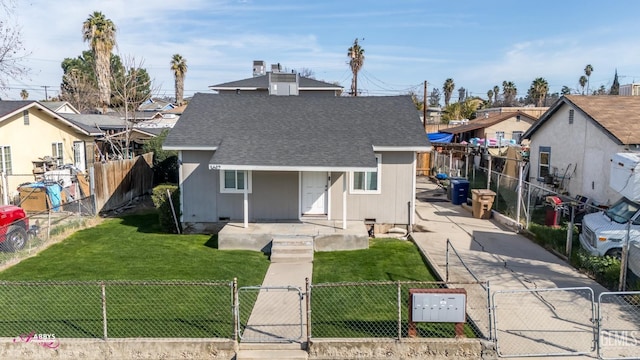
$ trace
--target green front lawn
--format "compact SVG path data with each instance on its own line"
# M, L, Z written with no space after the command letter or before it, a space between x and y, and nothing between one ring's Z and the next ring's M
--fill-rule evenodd
M240 286L261 284L269 264L267 257L262 253L250 251L221 251L217 249L216 238L202 235L172 235L159 233L157 214L145 214L107 220L98 226L77 232L66 240L0 273L0 280L19 281L38 281L42 283L7 283L2 285L0 293L0 307L4 313L0 321L0 336L11 337L32 332L54 334L58 337L100 338L104 336L102 306L102 289L98 280L107 280L104 290L106 299L107 337L194 337L201 338L218 337L229 338L233 335L232 298L231 280L236 277ZM120 280L146 282L135 285L116 281ZM64 285L55 284L54 281L65 281Z
M157 214L149 213L106 220L98 226L80 231L36 256L24 260L20 263L0 273L0 280L17 280L30 281L53 280L71 280L75 281L90 280L231 280L236 276L240 285L260 285L270 261L264 254L253 251L218 251L216 238L205 235L183 235L163 234L159 232Z

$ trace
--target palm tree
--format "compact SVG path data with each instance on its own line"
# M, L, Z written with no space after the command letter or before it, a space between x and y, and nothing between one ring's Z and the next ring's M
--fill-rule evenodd
M503 95L505 99L505 105L508 106L513 106L514 99L517 94L517 89L514 83L510 81L503 81Z
M488 103L489 107L491 105L494 93L495 92L491 89L487 91Z
M588 81L587 77L583 75L579 78L579 82L581 89L582 87L582 95L586 94L585 93L585 87Z
M584 71L587 78L587 94L589 94L589 84L590 76L594 70L591 64L587 64L584 70Z
M544 106L544 102L548 92L548 82L544 78L540 77L535 79L534 79L531 85L529 92L531 99L535 101L537 107Z
M446 79L443 85L444 99L445 103L445 107L448 106L452 95L452 93L455 87L455 83L454 83L453 79L449 78L447 79Z
M174 54L171 61L171 69L174 74L175 84L175 101L178 106L183 105L184 80L187 70L187 66L186 59L179 54Z
M27 90L26 89L22 89L20 93L20 95L23 100L27 100L29 96L29 94Z
M571 93L571 88L567 87L569 86L564 85L561 90L561 94L564 95L570 95Z
M350 59L349 64L353 75L351 87L351 92L352 96L357 96L358 93L357 88L357 77L358 73L362 67L365 59L364 53L364 49L358 44L358 39L356 38L352 46L348 50L348 55Z
M87 18L83 25L82 31L83 35L83 40L89 42L90 47L94 54L95 58L95 71L98 84L100 102L102 103L103 111L106 111L106 106L110 104L110 98L111 92L110 85L111 71L110 67L111 51L116 45L115 35L116 33L116 28L114 24L111 20L106 18L102 12L96 11Z
M498 101L498 97L500 90L499 86L497 85L495 85L493 89L494 97L495 97L494 104L496 104L497 106Z

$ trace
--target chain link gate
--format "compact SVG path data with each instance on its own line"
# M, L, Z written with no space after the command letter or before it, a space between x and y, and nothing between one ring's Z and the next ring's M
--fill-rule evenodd
M250 286L238 288L238 306L239 310L238 325L240 339L245 342L292 342L302 339L304 335L304 323L303 319L304 309L304 291L296 286Z
M640 358L640 291L633 292L609 292L601 293L598 298L598 357L601 359L636 359Z
M592 353L596 350L597 336L595 321L594 293L591 288L585 287L577 288L562 288L519 290L505 290L495 291L492 297L496 346L496 350L499 357L556 356L583 355Z

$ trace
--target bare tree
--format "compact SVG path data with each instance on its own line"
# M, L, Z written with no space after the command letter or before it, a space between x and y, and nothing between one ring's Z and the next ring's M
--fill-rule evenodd
M298 73L299 73L300 77L315 79L315 74L314 70L309 68L304 67L300 69Z
M95 109L99 104L99 92L98 88L94 86L93 82L81 71L77 69L73 69L63 76L63 80L64 86L61 86L61 92L60 96L61 100L70 102L76 109L82 113L86 112L91 109Z
M125 131L124 136L124 142L122 152L125 158L129 158L130 136L133 125L135 122L135 112L141 104L150 99L159 89L153 86L153 82L149 77L143 67L144 61L136 61L135 57L127 56L125 57L121 56L124 70L122 76L115 77L112 89L113 94L122 105L120 111L123 121Z
M30 69L22 64L24 59L30 54L23 45L21 30L18 25L9 23L8 19L12 18L13 13L15 9L15 0L0 0L0 87L4 89L8 89L8 79L21 79L28 75Z

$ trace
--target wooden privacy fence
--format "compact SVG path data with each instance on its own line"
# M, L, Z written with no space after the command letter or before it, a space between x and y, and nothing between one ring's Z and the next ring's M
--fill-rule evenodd
M130 202L132 199L152 191L153 183L153 174L152 165L153 153L147 153L130 159L111 161L104 163L94 162L94 191L96 208L96 212L110 211Z

